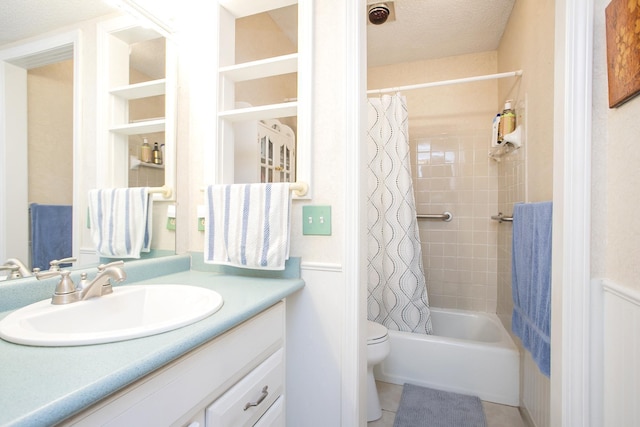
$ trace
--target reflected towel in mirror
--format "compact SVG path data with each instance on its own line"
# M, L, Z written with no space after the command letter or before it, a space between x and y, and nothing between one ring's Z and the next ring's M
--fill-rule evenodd
M138 188L119 188L90 190L89 195L89 209L91 233L98 255L108 258L140 258L140 252L149 252L152 234L152 210L153 199L148 187Z
M205 230L204 259L206 263L230 265L237 267L270 270L283 270L289 254L290 214L291 197L288 183L269 183L267 184L237 184L208 186L205 190Z
M72 256L72 205L44 205L36 203L30 204L31 260L31 267L47 271L50 267L50 261L58 259L68 258Z

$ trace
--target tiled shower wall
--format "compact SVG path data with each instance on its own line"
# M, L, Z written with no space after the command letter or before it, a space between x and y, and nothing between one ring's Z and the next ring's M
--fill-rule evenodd
M488 127L482 129L453 131L417 138L411 141L414 185L417 213L424 214L451 212L454 218L449 222L432 219L419 219L419 226L430 305L437 307L462 309L495 313L497 304L497 239L498 223L490 219L491 215L495 215L498 204L498 166L496 162L488 158L490 130Z
M514 203L526 202L526 170L525 155L527 147L523 147L504 156L498 165L499 177L498 210L506 216L512 216ZM511 277L512 240L512 224L505 222L500 225L498 236L498 274L497 278L498 288L498 298L497 313L507 330L511 331L511 315L513 308ZM521 108L517 108L519 123L523 122L522 117L524 116Z

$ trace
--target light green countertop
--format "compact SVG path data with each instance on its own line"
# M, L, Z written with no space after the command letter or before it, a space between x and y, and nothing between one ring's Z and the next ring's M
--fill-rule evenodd
M18 345L0 340L0 426L39 426L52 425L63 420L157 369L266 309L304 286L304 282L298 278L274 278L272 274L267 274L270 278L233 275L233 270L223 269L219 272L189 270L188 255L132 262L125 267L129 278L121 285L140 284L185 284L213 289L224 297L224 305L218 312L194 324L153 336L114 343L71 347L37 347ZM16 308L50 296L54 282L41 284L40 289L27 291L28 297L15 290L10 293L0 285L0 319ZM42 282L35 282L28 287L37 286Z

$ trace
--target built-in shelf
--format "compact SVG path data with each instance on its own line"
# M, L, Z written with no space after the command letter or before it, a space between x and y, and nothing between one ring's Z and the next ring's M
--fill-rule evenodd
M130 85L122 86L112 89L110 93L120 98L130 100L162 95L164 95L166 90L166 79L159 79Z
M130 168L131 170L135 170L141 167L156 169L163 169L165 168L164 164L158 164L142 162L140 159L135 156L130 156Z
M298 53L269 58L220 68L219 71L221 75L236 82L244 81L292 73L296 73L298 64Z
M285 103L273 104L223 111L218 113L219 118L232 122L236 122L254 120L258 120L296 116L298 103L296 102L287 102Z
M161 132L165 130L165 119L153 119L155 120L140 121L133 123L129 123L127 124L114 126L110 128L110 131L118 134L125 135L137 135L157 132Z

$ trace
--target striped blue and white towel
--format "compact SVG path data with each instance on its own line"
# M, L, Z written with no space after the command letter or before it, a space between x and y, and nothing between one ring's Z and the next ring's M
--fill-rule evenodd
M208 186L205 191L205 230L204 259L206 263L230 265L238 267L268 270L283 270L289 254L290 214L291 200L288 183L273 183L271 184L237 184Z
M152 234L152 210L153 197L149 193L149 187L140 188L122 188L89 190L89 209L91 233L98 255L108 258L140 258L140 252L149 252Z

